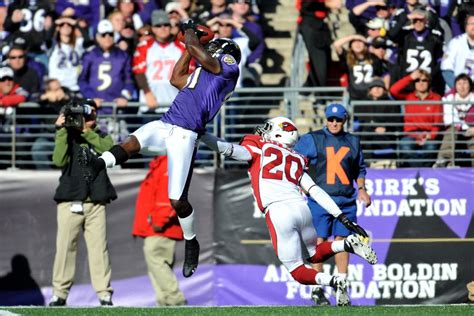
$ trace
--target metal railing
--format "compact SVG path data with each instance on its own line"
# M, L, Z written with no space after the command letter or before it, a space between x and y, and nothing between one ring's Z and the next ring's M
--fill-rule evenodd
M446 164L453 166L469 166L473 164L472 151L473 137L465 137L465 131L447 128L441 121L435 124L440 128L436 139L429 141L433 146L427 149L418 148L408 149L405 137L403 117L403 110L406 104L415 104L416 102L396 101L352 101L351 106L351 118L347 129L360 137L367 164L402 167L416 165L432 166L436 161L444 139L448 154ZM324 108L328 102L346 102L346 91L342 88L248 88L238 90L234 95L222 108L220 113L207 127L207 131L234 143L238 143L245 134L253 133L255 127L271 117L286 116L294 120L301 134L322 128L324 124ZM38 111L39 105L31 103L20 104L21 113L13 110L0 127L0 168L42 169L53 167L51 157L54 147L54 123L58 114L27 114L29 109ZM131 103L125 110L111 103L103 105L111 109L110 114L99 114L99 125L111 135L115 142L119 142L145 122L160 118L162 114L146 115L135 114L132 109L137 108L140 103ZM231 160L225 160L201 143L195 165L202 167L221 167L244 166L245 164ZM123 167L147 167L146 163L153 158L149 156L134 156ZM363 106L380 106L387 110L381 113L362 112ZM402 112L390 114L389 107L399 106ZM384 137L374 129L380 126L385 128ZM442 101L418 102L422 104L443 104ZM307 94L318 93L318 103ZM384 121L382 126L379 119ZM421 132L412 132L416 135Z

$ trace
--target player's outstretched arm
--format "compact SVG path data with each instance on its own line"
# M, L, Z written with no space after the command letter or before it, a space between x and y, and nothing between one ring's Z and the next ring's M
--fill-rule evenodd
M300 181L300 186L321 206L330 214L337 218L342 212L335 202L333 200L322 188L315 184L311 177L305 172L304 172Z
M230 143L213 135L207 133L202 136L200 140L213 150L218 152L226 157L235 159L241 161L249 161L253 159L249 151L243 146L235 144Z
M201 44L198 36L196 33L201 31L196 31L196 24L191 20L182 25L183 30L185 35L185 45L187 50L192 57L196 59L203 68L212 73L217 74L221 72L221 66L218 60L212 57L205 49Z
M300 186L321 206L329 213L335 217L349 230L355 233L364 237L368 237L368 235L364 229L356 223L349 220L345 214L344 215L337 205L327 193L317 185L314 182L309 175L305 172L302 177L300 182Z

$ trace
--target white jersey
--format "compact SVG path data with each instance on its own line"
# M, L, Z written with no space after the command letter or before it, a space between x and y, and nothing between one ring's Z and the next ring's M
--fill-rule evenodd
M452 39L449 43L441 63L441 70L449 70L453 71L455 76L464 73L468 75L474 80L474 49L470 49L468 43L467 35L468 34L464 33Z
M61 86L66 87L72 91L79 91L78 79L80 72L81 60L84 53L83 42L83 38L81 37L76 39L75 47L63 43L63 44L56 43L53 48L49 57L48 74L50 79L57 79L61 84Z
M467 103L461 104L457 104L445 103L443 106L443 120L445 125L448 126L452 124L456 125L460 125L462 130L466 130L470 127L465 121L466 116L472 106L472 102L474 102L474 93L470 92L465 98L461 98L458 93L451 93L443 97L442 101L449 101L447 102L456 101L464 101Z
M300 154L292 150L287 149L276 143L265 141L260 136L254 135L246 135L240 143L252 154L252 160L248 161L250 165L249 170L253 192L258 205L262 212L272 203L283 201L296 200L305 201L306 199L302 193L299 184L304 171L307 166L307 160Z
M146 77L150 89L157 101L159 106L166 106L165 111L171 105L179 90L170 84L170 79L175 65L186 48L181 43L177 42L160 43L154 40L150 40L139 44L135 53L133 64L133 69L134 73L144 73ZM140 91L140 102L145 103L144 91ZM149 109L146 105L140 108L140 112L145 112ZM158 113L161 110L157 109Z

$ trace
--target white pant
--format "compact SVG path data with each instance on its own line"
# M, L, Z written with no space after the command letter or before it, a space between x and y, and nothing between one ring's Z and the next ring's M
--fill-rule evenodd
M168 192L169 198L174 200L187 199L187 193L192 174L193 160L198 143L198 135L196 132L163 122L158 120L147 123L131 134L138 138L141 148L140 153L152 153L155 155L168 155L168 173L169 177L168 184Z
M316 242L317 234L312 222L312 218L311 213L306 201L296 200L294 201L288 201L272 203L267 207L266 220L274 249L279 259L290 272L304 263L302 251L302 245L306 248L310 257L314 256L316 252Z

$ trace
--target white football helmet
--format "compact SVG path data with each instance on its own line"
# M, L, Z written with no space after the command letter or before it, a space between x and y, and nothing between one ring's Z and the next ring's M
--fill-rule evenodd
M256 133L260 135L266 140L276 142L282 145L286 148L292 148L296 143L298 139L298 132L295 124L289 119L285 117L278 117L267 120L264 126L257 127Z

